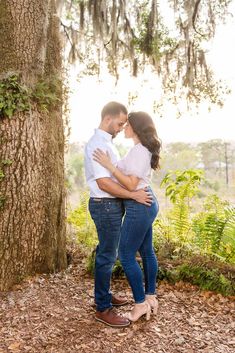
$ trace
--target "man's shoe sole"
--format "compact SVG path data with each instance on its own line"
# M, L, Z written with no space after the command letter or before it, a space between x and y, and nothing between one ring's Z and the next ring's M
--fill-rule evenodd
M97 318L95 315L95 318L96 320L101 322L111 327L117 327L115 328L121 327L119 328L124 327L126 327L130 325L130 322L126 324L120 325L111 324L106 321L102 320L103 319Z
M114 307L126 305L128 304L128 299L127 301L119 304L115 304L111 302L112 306L116 306Z

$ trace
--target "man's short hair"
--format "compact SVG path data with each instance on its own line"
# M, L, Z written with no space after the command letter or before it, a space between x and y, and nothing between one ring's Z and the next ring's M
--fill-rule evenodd
M127 114L127 108L122 104L118 102L112 101L108 103L103 107L103 108L101 112L101 116L102 120L106 115L110 115L112 116L119 115L122 111L122 113Z

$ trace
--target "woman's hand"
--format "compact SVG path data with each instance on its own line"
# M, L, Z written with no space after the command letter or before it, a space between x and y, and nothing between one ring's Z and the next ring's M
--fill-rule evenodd
M106 153L101 150L102 149L97 148L93 153L93 160L94 160L110 171L112 172L115 168L116 167L112 164L110 156L108 152L108 150Z
M133 175L126 175L124 174L117 168L112 164L110 156L108 152L104 153L101 149L97 148L93 153L93 160L97 162L107 169L109 170L109 171L119 182L121 184L127 189L130 191L134 191L136 188L139 182L140 178L137 177ZM138 201L138 202L148 204L148 201L144 200L144 202L142 201L143 199L142 195L140 195L141 191L139 191L132 194L136 196L136 198L132 197ZM137 200L139 196L141 201ZM146 192L144 196L146 199Z

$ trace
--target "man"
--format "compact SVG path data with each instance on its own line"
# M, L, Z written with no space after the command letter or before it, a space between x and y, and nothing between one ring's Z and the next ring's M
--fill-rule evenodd
M118 161L118 153L113 144L112 140L123 128L127 120L127 110L125 106L117 102L110 102L103 107L101 114L101 121L99 127L95 132L88 142L85 149L85 165L86 179L90 190L89 209L92 218L96 226L99 242L96 249L95 268L95 294L96 312L95 316L96 320L100 321L110 326L117 327L124 327L130 324L129 320L119 315L112 310L112 305L125 305L127 301L112 295L110 291L110 284L113 266L117 258L117 253L120 237L120 231L124 209L123 211L122 199L133 199L148 206L151 202L151 198L145 190L140 190L131 192L124 188L116 182L109 171L93 160L93 152L98 148L109 153L114 164Z

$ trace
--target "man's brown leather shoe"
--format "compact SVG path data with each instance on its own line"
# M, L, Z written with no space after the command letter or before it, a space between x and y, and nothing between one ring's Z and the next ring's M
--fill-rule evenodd
M114 306L120 306L124 305L128 303L128 300L125 298L119 296L113 295L112 294L111 303Z
M114 327L125 327L129 325L130 325L130 321L128 319L117 314L111 309L113 308L109 308L102 312L100 311L96 311L95 318L97 320L106 324L107 325Z

